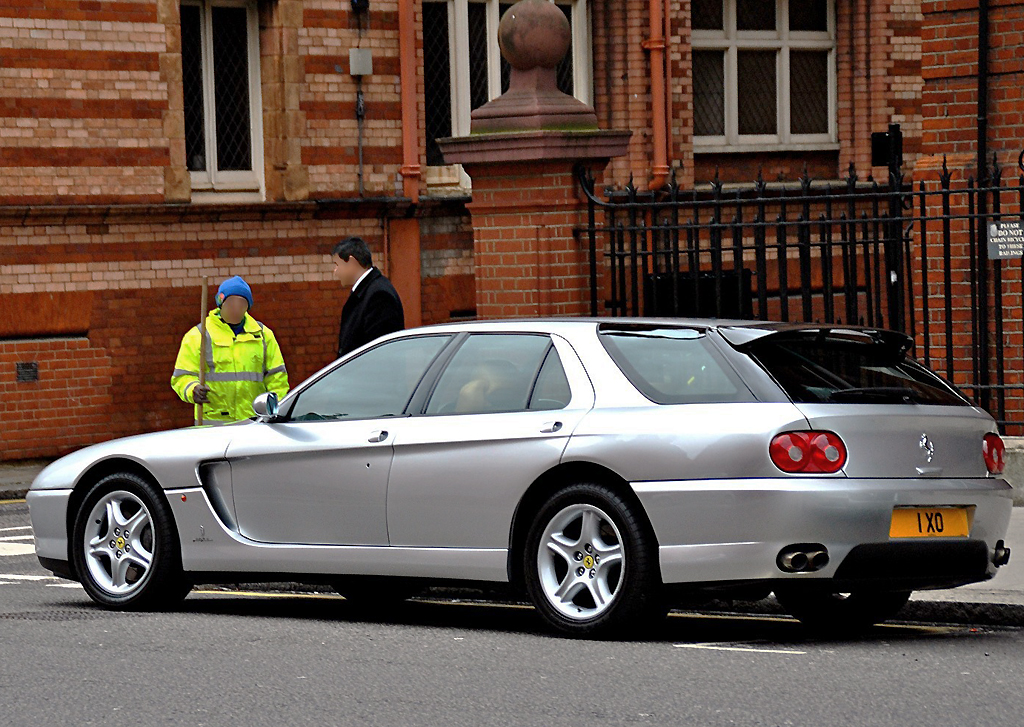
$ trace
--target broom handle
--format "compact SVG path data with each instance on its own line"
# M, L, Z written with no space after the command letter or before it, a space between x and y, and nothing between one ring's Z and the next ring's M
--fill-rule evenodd
M200 332L201 336L200 347L199 386L204 386L206 379L206 372L205 349L206 328L205 321L207 315L209 279L203 276L202 281L201 301ZM203 403L197 403L198 411L196 422L197 426L203 426Z

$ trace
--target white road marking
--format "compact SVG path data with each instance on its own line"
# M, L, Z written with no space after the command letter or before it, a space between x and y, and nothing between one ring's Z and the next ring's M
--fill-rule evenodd
M745 652L752 652L774 654L805 655L806 651L778 649L767 649L747 647L729 646L725 646L707 643L699 643L697 644L674 644L674 648L685 648L720 651Z
M44 584L48 587L69 588L76 589L80 589L81 585L78 583L52 583L48 584Z
M29 575L27 574L10 574L0 573L0 579L4 580L19 581L32 581L55 580L59 580L54 576Z
M0 528L0 532L5 532L27 530L31 530L31 526L17 526L19 527L14 527Z
M26 535L6 536L0 537L0 542L21 541L29 540L33 540L33 535L30 534Z
M29 555L35 552L35 548L34 544L6 543L0 543L0 557L7 556Z

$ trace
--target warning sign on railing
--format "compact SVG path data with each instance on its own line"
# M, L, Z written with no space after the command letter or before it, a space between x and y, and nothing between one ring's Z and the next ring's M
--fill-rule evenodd
M1008 222L993 222L988 225L988 259L1011 259L1024 257L1024 223L1017 221Z

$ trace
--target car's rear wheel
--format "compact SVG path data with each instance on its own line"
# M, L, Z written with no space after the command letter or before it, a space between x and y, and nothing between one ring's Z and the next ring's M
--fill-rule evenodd
M537 610L550 625L563 632L576 635L593 635L637 631L650 625L653 617L666 614L660 580L657 571L656 543L636 510L611 488L600 484L580 483L568 487L555 494L539 509L528 534L524 554L524 572L528 593Z
M909 591L882 592L878 591L856 591L847 593L805 588L780 588L775 591L776 598L785 610L806 625L816 630L837 633L861 630L893 618L907 603L911 594Z
M106 476L90 488L80 506L74 523L72 549L76 572L88 595L95 601L109 608L126 609L162 608L176 605L191 589L182 572L178 539L170 509L160 492L149 482L131 473L119 473Z

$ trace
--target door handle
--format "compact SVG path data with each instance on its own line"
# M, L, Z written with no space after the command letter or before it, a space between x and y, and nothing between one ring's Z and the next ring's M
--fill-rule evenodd
M378 430L371 433L370 437L368 438L368 442L373 443L377 443L382 442L387 439L388 435L388 431L384 430Z
M541 433L554 433L559 431L563 427L562 422L558 421L554 421L550 422L546 422L541 429Z

